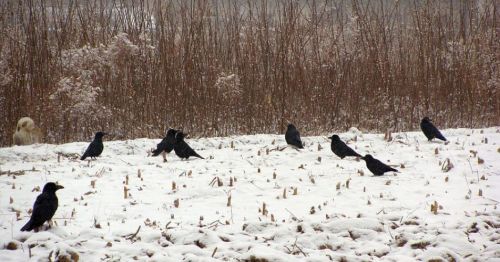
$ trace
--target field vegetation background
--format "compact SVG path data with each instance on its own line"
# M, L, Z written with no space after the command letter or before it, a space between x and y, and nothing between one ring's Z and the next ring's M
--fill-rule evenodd
M500 125L500 40L498 2L494 0L475 1L311 0L294 1L172 0L137 1L127 0L27 0L23 1L3 0L0 4L0 120L0 145L10 145L16 122L22 116L31 116L45 133L45 142L58 143L89 140L96 130L112 132L115 139L162 136L167 127L180 127L193 136L224 136L228 135L283 132L288 122L296 123L303 135L325 134L334 130L343 131L352 126L369 131L403 131L416 129L422 116L430 116L441 128L458 127L476 127Z

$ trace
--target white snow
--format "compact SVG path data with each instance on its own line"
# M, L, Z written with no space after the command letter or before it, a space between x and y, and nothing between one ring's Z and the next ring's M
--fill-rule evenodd
M355 128L339 135L361 154L370 154L384 162L396 166L400 173L388 173L381 177L374 177L367 169L364 163L353 158L341 160L332 153L326 136L303 138L307 146L301 151L285 147L284 135L260 135L186 140L205 159L182 161L172 152L164 164L161 157L148 157L148 153L161 139L140 139L124 141L106 141L103 155L95 161L80 161L76 158L86 149L88 141L57 145L41 144L0 148L0 261L44 261L62 254L78 254L81 261L221 261L264 259L271 261L408 261L416 260L500 261L500 213L497 208L500 200L500 127L480 129L454 129L442 130L451 143L428 142L421 132L394 133L392 142L384 142L384 134L364 134ZM55 225L50 228L46 226L39 233L19 231L29 218L29 212L39 191L32 191L37 187L42 188L47 181L56 181L66 188L58 191L59 207L54 218ZM442 163L448 158L454 166L449 172L442 172ZM18 244L16 251L5 248L10 241ZM431 205L436 201L438 205L437 214L431 213ZM124 199L124 185L128 188L128 197ZM231 206L226 205L231 195ZM228 185L233 177L233 186Z

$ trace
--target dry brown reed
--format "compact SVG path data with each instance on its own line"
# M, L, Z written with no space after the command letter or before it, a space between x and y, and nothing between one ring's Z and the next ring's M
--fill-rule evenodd
M353 126L372 131L399 131L416 129L421 118L428 115L442 128L500 125L500 69L499 60L500 48L498 2L493 0L475 1L418 1L304 0L296 1L274 0L190 0L91 0L85 1L63 0L0 1L0 120L0 145L10 145L14 125L21 116L29 116L45 130L46 142L59 143L77 140L89 140L97 129L114 133L114 138L161 137L167 127L181 127L193 136L222 136L236 134L271 133L283 132L287 122L294 122L305 136L343 130Z

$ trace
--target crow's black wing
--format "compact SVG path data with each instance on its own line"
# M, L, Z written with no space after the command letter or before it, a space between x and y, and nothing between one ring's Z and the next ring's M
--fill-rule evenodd
M433 125L435 137L443 141L447 141L446 139L439 130L439 129L434 126Z
M164 152L165 150L168 154L169 153L174 149L174 145L176 141L175 140L175 133L174 135L168 136L166 138L166 142Z
M186 157L184 158L189 158L191 156L197 157L203 159L205 159L198 154L184 141L182 141L183 143L182 147L183 155Z
M291 145L295 146L299 148L303 148L303 145L301 140L299 131L295 129L291 130L287 130L287 131L285 135L286 142Z
M189 156L192 156L197 157L201 159L205 159L197 153L191 148L189 146Z
M361 157L361 155L359 154L346 144L342 141L341 142L339 146L340 147L342 151L344 156L350 156Z
M380 171L382 173L393 171L393 172L397 172L399 171L383 163L377 159L374 159L374 162L377 167Z
M58 206L58 198L47 193L41 193L37 198L33 206L32 214L30 219L28 223L20 229L23 231L29 231L44 224L44 223L52 218L56 211Z
M432 129L432 127L433 125L429 123L421 123L421 129L424 134L427 138L428 140L432 140L434 137L434 133Z
M157 144L157 148L156 149L152 151L152 156L157 156L161 153L166 150L167 146L167 137L164 137L161 142Z
M87 157L95 157L99 156L102 152L103 150L103 146L102 142L97 141L93 140L89 145L83 156L82 155L81 160L83 160Z
M446 139L441 133L438 128L434 126L431 122L427 122L425 123L421 123L421 128L424 134L428 139L428 140L432 140L433 138L437 138L444 141L448 141Z

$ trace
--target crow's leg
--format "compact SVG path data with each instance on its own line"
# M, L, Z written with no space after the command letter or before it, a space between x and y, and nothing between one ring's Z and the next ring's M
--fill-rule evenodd
M162 152L163 162L167 162L167 160L166 155L167 155L165 151Z

